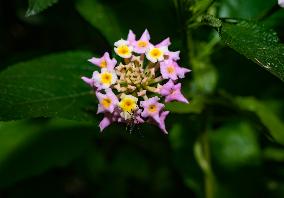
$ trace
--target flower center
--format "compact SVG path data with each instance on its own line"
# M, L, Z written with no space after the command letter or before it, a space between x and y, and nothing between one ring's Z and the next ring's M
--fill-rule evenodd
M100 64L101 69L102 68L104 68L108 65L107 64L106 60L102 60Z
M143 48L147 46L149 44L145 41L139 40L137 43L138 47L139 47Z
M109 98L104 98L102 101L102 103L103 107L108 108L109 108L109 107L111 104L111 99Z
M119 104L120 108L124 111L126 112L130 112L136 109L136 101L134 99L130 98L123 98Z
M167 68L167 72L170 74L174 73L175 72L175 68L172 66L168 66Z
M118 47L117 51L119 55L126 55L130 53L129 47L126 45L122 45Z
M162 56L163 54L163 52L158 48L154 48L150 51L150 55L154 58L158 58Z
M153 113L157 112L157 108L156 105L153 104L148 107L148 111L151 113Z
M144 72L144 70L142 66L135 62L132 62L126 65L121 64L117 67L115 69L118 74L119 78L119 83L114 87L116 88L118 92L122 92L131 93L139 91L142 87L147 85L150 81L156 77L152 74Z
M175 94L176 90L172 89L170 89L170 94Z
M107 85L111 84L112 80L112 74L107 72L103 73L101 75L101 83L103 84L107 84Z

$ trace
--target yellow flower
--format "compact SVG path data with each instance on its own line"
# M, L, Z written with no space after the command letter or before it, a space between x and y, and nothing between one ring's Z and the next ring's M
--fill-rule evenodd
M158 61L160 61L164 60L164 55L166 51L168 51L167 47L159 47L161 48L155 47L150 47L150 48L146 53L146 55L147 59L154 63Z
M94 71L93 77L95 81L98 85L98 86L103 88L107 88L109 87L117 81L117 76L115 72L116 71L109 71L105 68L104 67L101 71L101 73L95 72Z
M120 40L116 42L115 41L115 45L116 47L114 49L117 55L118 55L123 58L130 58L132 55L132 51L133 49L130 45L129 47L129 42L121 39L122 40Z
M124 95L121 100L119 104L119 107L123 110L121 111L127 112L131 112L137 109L137 104L138 98L135 97L131 95Z

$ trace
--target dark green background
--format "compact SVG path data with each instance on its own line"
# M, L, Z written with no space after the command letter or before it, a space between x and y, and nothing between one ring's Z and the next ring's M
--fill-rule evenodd
M1 0L0 6L0 197L10 198L25 197L167 197L206 197L207 187L212 187L215 198L255 197L274 198L284 198L284 86L283 82L284 70L284 44L284 11L279 8L276 0L217 0L207 9L209 0L178 0L178 8L171 0L72 0L61 0L36 15L27 17L26 11L39 10L34 0ZM89 89L79 78L84 75L91 75L93 68L87 61L91 56L100 56L106 51L111 52L113 42L122 38L126 38L128 30L132 29L139 36L146 28L150 31L152 43L156 43L169 36L172 42L171 50L181 50L180 64L193 70L183 81L183 92L191 102L188 106L177 103L167 106L171 113L165 122L170 135L164 135L156 126L148 125L137 126L132 131L122 124L114 124L100 134L97 124L103 117L96 114L96 99L89 94ZM200 26L200 16L206 13L221 18L222 25L210 18L205 26ZM255 58L273 66L266 70L264 66L253 59ZM267 51L258 52L255 48L267 48ZM243 19L252 21L239 23ZM210 169L205 169L208 162ZM253 25L260 22L260 26ZM204 141L208 147L204 147Z

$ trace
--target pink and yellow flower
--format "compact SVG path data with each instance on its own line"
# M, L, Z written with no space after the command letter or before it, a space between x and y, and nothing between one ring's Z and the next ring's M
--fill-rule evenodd
M189 69L180 67L176 62L171 59L169 59L160 63L160 71L164 79L168 79L177 80L179 78L184 78L186 73L190 72L190 70Z
M159 89L159 93L163 96L165 96L165 102L177 101L185 103L188 103L188 101L183 95L181 92L181 83L175 84L174 84L172 80L170 80L160 88Z
M100 58L96 58L94 57L88 60L90 62L100 67L101 68L107 68L109 70L113 70L115 66L117 63L116 59L111 59L108 52L105 52L103 56Z
M114 110L119 102L116 96L112 91L110 88L106 88L108 89L105 89L105 94L103 94L100 92L96 92L96 95L99 101L98 109L97 113L107 112L112 113L113 113Z
M151 44L149 41L150 41L150 35L147 29L146 29L138 41L137 39L136 41L136 37L134 33L130 30L128 35L128 39L127 39L129 42L133 47L133 51L138 54L143 54L147 51Z
M101 71L95 71L91 78L85 77L81 79L94 90L99 103L97 113L103 113L104 117L99 125L101 132L110 125L115 122L122 123L126 123L132 125L140 124L146 122L151 123L157 126L167 135L167 132L165 124L165 120L170 112L165 110L165 103L173 101L178 101L188 103L188 101L181 92L181 83L176 82L184 77L191 70L179 66L177 62L180 58L179 51L170 52L168 48L171 44L170 39L167 38L155 45L150 42L150 35L147 28L138 40L136 40L136 35L130 30L128 34L127 40L121 39L114 43L114 50L117 55L123 59L118 64L116 59L111 59L107 52L100 58L93 57L88 61L100 67ZM161 85L165 80L168 83Z

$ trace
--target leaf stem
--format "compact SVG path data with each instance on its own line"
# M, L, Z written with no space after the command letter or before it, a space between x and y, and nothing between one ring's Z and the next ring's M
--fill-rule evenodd
M208 135L208 132L206 131L203 136L201 141L202 143L203 148L204 158L206 161L208 165L208 168L206 172L204 172L205 192L205 197L208 198L214 198L214 177L213 173L211 169L210 151Z
M205 198L214 198L215 192L215 179L214 174L211 167L210 150L209 138L208 137L209 131L207 128L204 133L203 133L195 144L194 147L194 152L196 160L200 167L203 172L204 176L204 190Z

